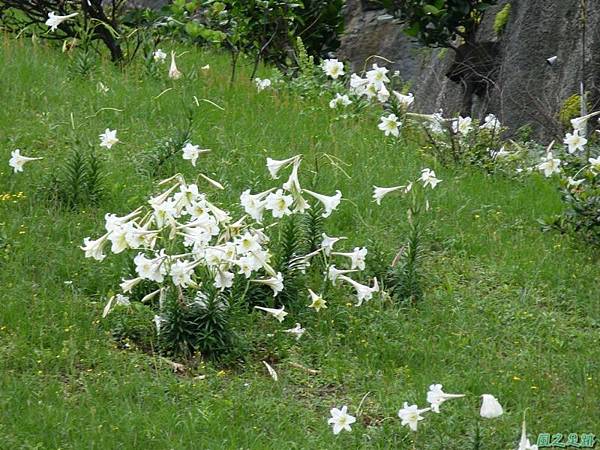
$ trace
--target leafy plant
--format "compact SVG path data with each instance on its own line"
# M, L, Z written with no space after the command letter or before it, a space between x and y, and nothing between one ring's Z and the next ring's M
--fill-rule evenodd
M502 34L507 24L509 19L512 6L511 3L506 3L503 7L496 15L494 21L493 27L494 31L498 36Z

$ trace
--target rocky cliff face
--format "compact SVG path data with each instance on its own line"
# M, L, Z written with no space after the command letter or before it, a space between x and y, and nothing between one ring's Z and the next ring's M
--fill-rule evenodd
M487 11L477 34L477 42L496 43L498 52L495 56L497 69L489 83L489 96L475 95L470 115L480 117L490 111L499 116L503 123L514 129L526 124L532 125L538 135L550 138L562 132L557 115L566 98L578 93L580 83L583 78L592 108L600 108L600 4L588 0L585 38L581 25L581 0L504 0ZM361 62L367 55L378 54L395 62L392 66L403 74L404 78L411 81L417 101L416 107L423 112L434 112L442 107L447 115L458 114L464 106L462 87L446 77L455 61L455 51L424 49L413 43L401 33L401 26L393 20L380 20L385 11L368 9L361 0L349 0L347 6L347 35L343 38L339 56L350 60L354 70L363 66ZM503 33L498 37L492 28L496 13L507 3L511 3L511 12ZM557 55L557 62L551 66L545 60ZM585 40L585 58L582 56Z

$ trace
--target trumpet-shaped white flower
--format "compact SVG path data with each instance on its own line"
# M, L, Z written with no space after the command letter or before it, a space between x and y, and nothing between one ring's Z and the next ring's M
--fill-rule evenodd
M538 165L538 169L544 173L545 177L550 177L552 174L561 172L560 166L561 164L561 160L557 158L554 158L552 152L548 152L546 156L542 158L542 162Z
M578 131L583 137L586 134L587 122L590 118L594 117L600 114L600 111L596 111L581 117L574 118L570 120L572 126L574 131Z
M215 274L214 282L214 286L218 289L222 290L233 286L233 282L234 274L226 270L222 270L218 269Z
M265 209L266 205L265 198L271 191L271 190L256 194L251 194L249 189L241 194L240 198L240 202L246 213L251 216L254 220L258 222L262 222L263 213Z
M480 125L480 128L489 130L494 131L501 127L501 123L500 122L496 117L495 115L490 113L484 118L484 123Z
M500 417L503 413L503 409L501 405L498 401L493 395L487 394L482 394L482 402L480 410L481 417L490 419Z
M167 57L167 54L163 51L161 49L157 49L157 50L153 52L153 60L156 62L161 62L161 63L165 61Z
M279 177L278 175L279 171L298 161L300 157L298 155L293 157L282 160L275 160L269 157L267 159L267 169L271 175L272 179L278 179Z
M346 237L330 237L324 233L322 233L322 238L321 247L324 251L325 255L330 256L333 249L333 247L338 241L346 239Z
M170 67L168 72L168 76L170 79L177 80L181 78L182 74L178 69L176 64L175 53L173 50L171 53L171 62Z
M577 187L581 185L581 184L585 182L585 179L581 179L577 180L572 177L568 177L567 182L568 187L576 188Z
M114 254L120 253L129 248L127 237L129 225L127 223L126 225L118 226L113 229L109 234L109 239L112 243L111 250Z
M424 187L430 186L433 190L435 188L437 184L441 182L443 180L438 179L434 171L428 168L424 168L421 172L421 175L419 179L423 184Z
M429 386L429 390L427 393L427 401L431 406L431 410L437 413L440 412L439 408L441 404L447 400L455 398L460 398L465 396L462 394L448 394L443 392L441 384L433 384Z
M414 101L414 97L412 93L409 93L405 95L396 91L392 91L392 92L396 99L398 103L401 107L406 109L410 107L413 103Z
M389 90L387 89L385 85L381 85L381 86L377 93L377 98L381 103L385 103L389 100L390 94Z
M74 13L67 15L62 16L57 14L53 12L48 12L48 18L45 23L46 26L50 27L50 31L53 32L59 27L61 23L78 15L78 13Z
M283 332L287 333L292 334L295 336L296 340L299 340L305 332L306 331L305 329L301 327L300 323L296 323L294 328L283 330Z
M125 296L121 294L117 294L117 295L111 297L107 303L103 311L102 317L105 318L109 313L111 309L113 304L115 304L121 306L130 306L130 302L129 297Z
M344 275L338 275L337 279L347 282L353 286L356 292L357 302L356 306L358 307L362 305L363 301L368 301L372 299L374 293L379 292L379 286L377 278L374 278L373 288L366 285L363 285L348 277Z
M284 322L283 321L288 314L284 309L286 308L283 306L279 309L256 306L253 308L261 310L271 315L280 322Z
M193 269L194 265L188 261L183 260L179 260L171 264L170 270L170 274L172 278L173 284L176 286L181 286L182 288L186 288L194 283L191 277L194 273Z
M324 210L322 217L325 218L330 216L333 211L337 208L341 201L342 193L338 190L336 190L336 194L332 196L327 196L311 191L307 189L302 190L312 196L323 204Z
M467 116L468 117L464 117L460 116L452 122L452 129L455 134L465 135L469 133L472 129L472 118Z
M521 436L517 450L538 450L538 446L534 444L532 445L527 437L526 427L526 423L524 419L522 425L522 432Z
M353 73L350 79L350 88L351 92L355 93L356 95L361 96L365 94L365 91L369 82L367 79L364 79Z
M355 247L353 252L349 253L333 252L330 254L338 256L343 256L351 259L351 269L355 269L364 270L365 268L365 259L368 252L367 248L361 247L363 248Z
M385 136L389 136L391 134L396 137L400 136L399 135L399 128L402 124L398 118L395 114L390 114L387 116L383 116L380 118L381 122L379 123L378 128L385 133Z
M267 197L266 196L265 208L272 211L273 217L280 218L286 215L290 215L291 213L290 207L294 201L292 196L285 195L282 189L278 189L275 193L269 193Z
M196 162L200 154L203 153L210 152L210 149L201 149L198 145L194 145L188 142L185 145L182 150L184 155L182 156L184 160L190 160L193 166L196 167Z
M266 368L269 374L272 378L274 381L278 381L278 375L271 365L269 365L266 361L262 361Z
M25 163L36 160L40 160L44 158L38 157L27 157L20 154L20 150L17 149L11 152L11 157L9 160L9 166L13 168L14 173L21 172L23 171L23 167Z
M120 282L120 287L123 292L123 293L127 293L131 292L133 288L139 284L144 278L140 277L139 277L127 280L123 279L121 283Z
M258 92L260 92L268 88L272 85L272 83L270 79L266 79L256 78L255 79L254 81L257 88Z
M429 118L429 128L433 133L438 134L442 133L444 131L446 120L443 116L440 109L440 112L432 114Z
M384 67L380 67L376 64L373 64L372 69L366 73L366 77L369 82L374 85L377 91L381 90L382 86L386 83L390 81L386 74L390 71Z
M587 139L579 134L579 130L575 130L571 135L571 133L567 133L564 139L563 143L568 146L568 153L572 154L579 150L583 152L585 144L587 144Z
M600 173L600 156L596 158L590 157L588 160L589 164L590 162L590 167L593 172L596 173Z
M431 410L427 408L420 409L415 405L408 406L407 402L404 402L403 408L398 411L398 415L401 420L401 425L408 426L411 430L416 432L418 427L418 422L425 419L420 415Z
M275 297L284 289L283 278L282 274L279 272L274 276L267 279L260 279L252 280L253 282L269 286L273 291Z
M106 256L103 252L104 246L108 238L108 233L103 236L95 240L88 237L84 238L84 244L81 248L85 253L85 258L93 258L101 262Z
M327 59L323 61L321 67L325 74L333 79L337 79L340 76L344 75L344 64L336 59Z
M337 93L334 99L330 100L329 107L333 109L337 108L341 106L344 107L349 105L353 103L352 102L346 94L342 95L338 93Z
M111 149L113 145L117 144L120 141L117 137L117 130L111 130L107 128L104 133L100 134L99 136L101 141L100 143L100 147L104 147L108 149Z
M154 259L148 259L144 254L140 253L133 259L136 266L136 271L140 277L160 283L164 281L164 276L166 273L166 269L163 261L164 257L158 257Z
M327 420L329 424L332 425L334 435L338 434L343 430L352 432L351 425L356 422L356 418L354 416L347 414L347 406L344 405L341 409L335 408L330 409L331 418Z
M318 312L322 309L327 309L326 301L321 295L317 294L313 291L310 289L308 289L311 301L311 303L308 307L313 309L317 312Z
M373 197L374 201L379 205L381 204L381 200L387 195L393 192L401 190L405 188L405 186L400 186L388 187L388 188L373 186L374 190Z
M337 284L337 280L340 275L344 275L350 273L354 273L358 271L357 269L337 269L335 265L331 265L328 270L328 279L331 281L334 286Z

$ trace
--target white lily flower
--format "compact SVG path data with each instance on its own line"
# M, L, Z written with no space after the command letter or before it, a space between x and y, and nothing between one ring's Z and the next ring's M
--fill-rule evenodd
M120 285L121 290L125 293L127 293L131 292L133 288L141 282L144 278L140 277L139 277L127 280L123 279Z
M173 284L176 286L181 286L182 288L186 288L191 285L195 284L191 278L194 273L193 268L195 267L194 264L189 261L179 260L172 264L169 271L172 278Z
M251 280L252 282L269 286L273 291L275 298L284 288L282 272L278 272L277 275L267 279L259 279Z
M418 422L425 419L420 415L431 410L428 408L418 409L417 405L408 406L407 402L404 402L403 408L398 411L398 415L401 420L401 425L408 426L411 430L416 432L418 427Z
M312 196L323 204L324 210L322 217L325 218L330 216L333 211L337 208L341 201L342 193L338 190L336 190L336 194L332 196L327 196L311 191L307 189L302 190Z
M387 89L385 85L382 85L380 89L378 90L377 94L377 98L379 102L384 103L388 101L390 96L390 93L388 89Z
M338 275L337 279L347 282L353 286L356 292L357 302L356 306L358 307L362 305L363 301L368 301L372 299L374 293L379 292L379 286L377 278L374 278L373 288L366 285L363 285L348 277L344 275Z
M384 131L386 137L391 134L396 137L400 136L399 135L399 128L402 124L398 118L395 114L390 114L387 116L382 116L380 119L381 121L378 126L379 130Z
M524 419L522 425L522 432L521 436L517 450L538 450L538 446L534 444L532 445L527 437L526 427L526 423Z
M225 290L223 289L229 288L233 286L233 282L234 274L229 271L223 270L218 269L215 274L214 282L214 286L218 289Z
M294 328L283 330L283 332L287 333L292 334L295 336L296 340L299 340L305 332L306 331L305 329L301 327L300 323L296 323Z
M274 381L278 381L278 375L271 365L269 365L266 361L262 361L266 368L269 374L273 379Z
M466 117L459 116L458 118L452 121L452 131L456 134L465 135L469 133L472 129L472 118L468 116Z
M443 181L437 178L436 179L436 175L434 171L428 168L424 168L421 172L421 175L419 179L423 184L424 187L430 186L433 190L435 188L437 184Z
M573 187L575 188L579 186L586 181L584 180L586 179L581 179L577 180L572 177L568 177L567 182L568 187Z
M366 73L366 77L369 82L374 85L377 91L381 89L384 84L390 81L386 74L390 71L384 67L379 67L376 63L372 65L372 70L370 70Z
M157 49L157 50L153 52L153 58L155 62L161 62L161 63L165 61L167 57L167 54L163 51L161 49Z
M320 246L323 250L326 256L330 256L333 249L333 247L338 241L343 240L348 238L344 237L330 237L324 233L322 233L322 241Z
M20 154L20 150L17 149L11 152L11 157L9 160L9 166L13 168L14 173L21 172L23 171L23 167L25 163L32 161L44 159L40 157L27 157Z
M436 413L440 413L439 408L441 404L447 400L455 398L460 398L465 396L462 394L448 394L443 392L441 384L433 384L429 386L429 390L427 393L427 401L431 406L431 410Z
M405 95L400 93L396 91L392 91L393 94L398 102L399 105L405 109L409 108L413 103L414 101L414 97L412 93L409 93Z
M283 306L279 309L256 306L253 308L258 309L264 311L271 315L280 322L284 322L283 321L288 314L288 313L284 311L285 307Z
M583 152L585 144L587 144L587 139L579 134L579 130L575 130L571 135L571 133L567 133L563 141L564 144L568 146L568 154L572 154L579 150Z
M333 109L337 108L341 106L344 107L349 105L353 103L352 102L346 94L342 95L338 93L337 92L335 98L330 101L329 106L329 107Z
M103 311L102 317L105 318L109 313L112 307L113 303L120 306L130 306L130 302L129 297L125 296L121 294L117 294L117 295L110 297L110 298L105 307Z
M542 162L538 165L538 169L544 172L545 177L550 177L552 174L561 172L560 166L561 164L561 160L557 158L554 158L552 152L548 152L546 156L542 158Z
M292 205L294 200L292 196L284 195L283 190L279 189L274 193L269 193L265 201L265 208L272 211L273 217L280 218L286 215L290 215L291 211L289 207Z
M165 264L163 264L164 256L160 256L154 259L148 259L143 253L140 253L133 259L136 266L136 271L140 277L160 283L164 281L164 276L166 272Z
M355 247L353 252L349 253L333 252L330 254L337 256L343 256L351 259L351 269L357 268L360 270L365 270L365 259L368 252L367 248L361 247L363 248Z
M336 59L327 59L322 62L321 67L325 74L333 79L336 79L340 76L344 75L344 64Z
M400 186L388 187L388 188L373 186L374 189L373 198L377 205L381 205L381 201L384 197L390 193L401 190L405 188L405 186Z
M327 309L326 301L322 296L317 294L313 291L310 289L308 289L310 295L311 303L308 307L313 309L317 312L318 312L322 309Z
M596 111L581 117L574 118L570 120L572 126L574 131L578 131L583 137L586 134L587 122L590 118L594 117L600 114L600 111Z
M333 426L333 430L334 436L338 434L343 430L351 432L351 425L356 422L356 418L354 416L347 414L347 406L344 405L341 409L333 408L329 411L332 417L328 419L328 423Z
M268 88L272 85L272 83L270 79L265 79L255 78L254 82L257 88L258 92L260 92Z
M480 127L481 129L485 129L494 131L501 127L501 125L499 121L496 117L495 115L490 113L484 118L484 122Z
M100 134L99 136L101 141L100 143L100 147L104 147L108 149L111 149L113 145L118 144L116 143L120 142L118 138L117 137L117 130L111 130L107 128L104 133Z
M48 12L48 18L45 22L45 25L49 27L51 32L55 31L61 23L78 15L78 13L74 13L67 15L62 16L57 14L53 12Z
M328 273L328 278L332 283L334 286L337 285L337 280L340 275L345 275L345 274L358 272L358 270L354 269L337 269L335 265L331 265L329 268Z
M498 401L493 395L487 394L482 394L482 402L480 412L481 417L490 419L500 417L503 413L503 409L501 405Z
M296 155L296 156L282 160L275 160L269 157L267 159L267 168L271 175L272 179L277 179L279 178L278 174L280 170L287 167L293 163L294 163L300 159L300 155Z
M597 174L598 173L600 173L600 156L596 158L591 157L587 160L590 164L591 171Z
M210 152L210 149L201 149L198 145L194 145L188 142L185 145L182 150L184 155L182 156L184 160L190 160L193 166L196 167L196 162L200 154L203 153Z
M96 240L92 240L92 239L88 237L84 238L84 244L81 248L85 253L85 258L93 258L101 262L106 256L103 252L104 246L108 238L108 233L101 237Z
M170 79L177 80L181 78L182 74L178 69L176 63L175 57L175 53L173 50L171 53L171 64L169 70L168 75Z

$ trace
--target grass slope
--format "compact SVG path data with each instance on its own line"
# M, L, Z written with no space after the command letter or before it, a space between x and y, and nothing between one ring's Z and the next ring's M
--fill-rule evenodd
M301 100L267 91L260 93L243 77L232 87L227 86L228 59L192 50L179 59L180 70L199 75L179 82L145 77L138 67L121 73L105 62L89 81L68 77L68 57L58 51L5 39L0 50L0 194L24 192L24 198L0 197L0 447L13 449L380 448L471 449L473 445L480 393L495 393L507 411L500 419L480 422L483 449L515 448L525 408L532 440L540 432L600 432L600 393L598 251L560 234L541 234L536 219L561 211L557 191L538 175L521 182L467 170L453 171L436 167L408 143L393 145L378 132L374 117L337 122L325 99ZM135 208L153 189L153 179L137 173L141 153L185 123L186 108L192 109L195 119L192 141L214 150L200 159L202 169L227 185L218 198L225 204L248 187L270 187L264 157L284 157L303 152L309 165L322 152L342 159L350 179L329 164L319 164L318 192L330 193L339 188L347 199L326 227L328 234L349 236L349 245L366 245L391 260L406 231L405 202L387 197L380 208L371 202L371 185L394 185L415 177L421 167L432 166L444 181L431 196L432 212L426 235L425 298L417 307L383 308L377 300L358 308L344 306L353 299L336 299L328 310L307 320L308 332L300 342L285 341L276 367L281 381L273 383L260 362L260 350L241 367L223 369L208 363L201 368L205 380L175 375L154 355L116 348L99 318L106 294L119 280L118 258L99 263L85 259L78 247L84 237L101 235L104 212L124 213ZM98 208L66 212L41 201L36 193L74 145L98 145L98 134L108 127L117 129L122 143L102 153L109 170L106 198ZM466 400L445 403L441 415L429 415L416 435L401 426L395 414L404 401L424 405L427 386L434 382L443 383L448 391L470 394ZM326 422L330 408L347 404L353 414L366 393L360 418L353 432L334 437ZM46 159L27 165L23 174L14 175L6 163L13 149ZM163 172L193 174L192 166L178 156ZM293 366L292 361L321 371L315 376ZM111 89L106 95L96 92L99 80ZM198 70L209 62L210 72Z

